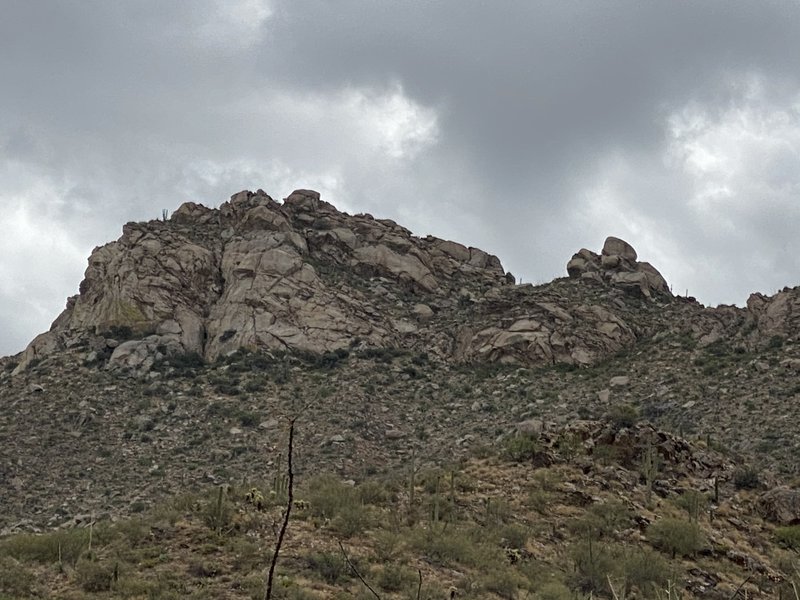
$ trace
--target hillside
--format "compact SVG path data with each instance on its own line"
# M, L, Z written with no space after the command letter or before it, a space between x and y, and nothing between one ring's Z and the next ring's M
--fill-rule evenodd
M281 204L260 191L238 193L216 210L186 202L169 219L124 225L122 238L93 251L80 291L53 324L20 355L0 359L0 506L0 559L41 583L8 594L91 593L79 584L82 570L119 562L130 580L163 571L190 573L156 591L166 597L205 593L207 597L252 597L272 539L267 526L281 507L263 513L249 509L243 495L254 485L266 492L284 471L287 422L298 417L295 471L304 494L317 497L291 523L285 576L296 583L293 597L332 597L336 588L360 594L358 579L313 574L312 553L336 553L338 508L319 509L325 493L362 507L364 521L348 542L375 579L399 559L398 589L384 589L387 597L413 597L419 569L434 598L454 585L462 597L569 597L573 593L611 594L606 580L576 581L583 541L608 548L611 563L626 563L617 556L647 547L671 582L686 595L727 599L744 579L749 594L791 593L791 533L800 521L799 493L781 492L789 513L778 518L769 500L774 490L798 484L800 436L800 288L787 288L773 296L752 295L745 308L702 306L691 298L675 297L663 277L622 240L610 237L599 254L582 248L567 262L566 277L541 286L517 285L494 255L450 241L418 237L392 221L342 213L310 191L297 190ZM67 570L53 571L50 553L40 560L13 550L25 533L53 529L77 535L79 550ZM652 524L662 519L688 520L686 501L700 494L705 518L692 514L704 543L681 558L653 539ZM214 532L203 519L210 495L224 484L235 530ZM455 534L484 541L464 554L434 558L429 545ZM84 527L133 516L107 528L87 564ZM581 533L581 520L599 518L607 504L620 514L606 530ZM159 565L121 550L126 545L151 553L154 538L167 550ZM472 484L449 496L442 487L451 471ZM384 555L378 545L388 534L395 535L400 559ZM653 474L642 473L649 447L659 456ZM110 591L120 597L162 597L144 587L138 592ZM245 567L238 562L244 542L255 544ZM640 583L637 597L655 597L650 580ZM431 495L441 500L440 515L430 523ZM504 500L502 515L491 514L491 498ZM411 498L409 469L421 476ZM629 574L607 567L620 586ZM327 492L311 489L328 473ZM378 500L352 495L372 488ZM392 515L403 513L408 522L392 524ZM125 542L128 529L144 536Z

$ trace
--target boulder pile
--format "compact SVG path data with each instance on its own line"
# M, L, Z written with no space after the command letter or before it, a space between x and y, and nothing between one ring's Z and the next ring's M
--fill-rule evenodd
M567 264L567 271L570 277L617 287L643 296L650 299L660 296L672 296L668 284L658 270L649 263L637 261L637 252L630 244L616 237L607 237L600 255L585 248L576 253Z

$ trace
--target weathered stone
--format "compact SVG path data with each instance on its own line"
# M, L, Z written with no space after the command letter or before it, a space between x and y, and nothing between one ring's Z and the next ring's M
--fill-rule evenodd
M610 379L609 384L611 388L618 387L627 387L630 383L630 378L627 376L615 376Z
M637 254L630 244L618 238L608 237L605 242L601 256L583 248L567 263L567 273L572 278L579 278L584 281L611 285L650 299L657 295L669 297L671 292L667 283L661 274L648 262L636 262Z
M415 304L412 310L413 314L420 320L425 321L430 319L434 316L434 312L428 305L419 303Z
M769 491L760 496L758 504L759 510L764 518L771 522L783 525L800 525L800 490L783 486Z
M623 240L612 236L606 238L602 251L602 254L608 256L618 256L634 263L637 259L637 254L634 248L629 244Z

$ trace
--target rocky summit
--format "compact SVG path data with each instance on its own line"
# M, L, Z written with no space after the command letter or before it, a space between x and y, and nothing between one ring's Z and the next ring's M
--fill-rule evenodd
M608 236L599 252L582 248L566 262L566 276L542 285L518 284L490 252L430 236L421 239L392 220L342 213L311 190L297 190L280 203L261 191L240 191L216 209L187 201L166 219L125 224L120 239L93 250L80 288L60 316L19 355L0 359L0 597L263 597L263 552L272 547L286 487L286 425L297 423L293 468L303 500L291 524L281 598L359 597L370 579L382 588L368 597L425 598L745 597L791 597L800 546L800 286L749 297L746 307L705 307L691 297L675 296L665 278L626 241ZM357 578L337 545L344 538L359 553ZM106 522L87 551L81 530ZM644 550L651 572L630 557Z

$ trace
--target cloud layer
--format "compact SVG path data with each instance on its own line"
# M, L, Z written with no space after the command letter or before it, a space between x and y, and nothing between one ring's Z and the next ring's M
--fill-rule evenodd
M743 303L750 291L768 292L800 282L800 82L795 59L800 53L800 4L791 2L640 3L634 2L371 2L308 0L198 0L194 2L10 1L0 25L0 203L5 215L0 246L0 355L18 351L59 313L67 296L75 292L91 248L116 238L124 221L154 218L188 199L215 206L240 189L262 188L278 198L301 186L315 188L341 209L392 217L421 235L431 233L494 251L524 281L542 282L563 274L565 261L581 246L597 249L607 234L625 238L664 273L676 293L688 292L706 303Z

